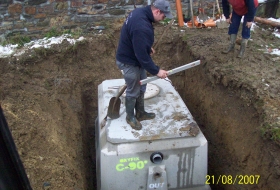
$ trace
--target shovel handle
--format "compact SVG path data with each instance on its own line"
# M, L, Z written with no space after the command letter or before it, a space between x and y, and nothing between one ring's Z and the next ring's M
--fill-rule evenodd
M118 94L117 93L116 100L118 98L123 94L127 87L126 83L121 89Z
M127 87L127 85L125 84L118 93L117 96L116 96L113 104L113 108L114 108L117 101L122 94L123 94Z
M171 27L174 21L174 19L172 19L169 23L168 25L163 32L159 39L155 44L153 48L156 50L156 49L159 44L159 43L168 29Z
M182 66L178 67L168 71L168 76L172 75L173 74L177 73L181 71L183 71L187 69L191 68L200 64L200 60L198 60L193 62L192 62L188 64L186 64ZM159 76L155 76L151 77L144 79L140 81L140 85L147 84L147 83L161 78L157 77Z

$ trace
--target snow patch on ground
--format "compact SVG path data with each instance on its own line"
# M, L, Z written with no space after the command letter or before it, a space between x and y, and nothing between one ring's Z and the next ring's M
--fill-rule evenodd
M74 44L79 41L81 41L85 39L84 37L79 37L78 39L74 39L70 37L72 36L68 34L64 34L64 35L57 37L46 38L40 39L24 44L24 45L22 48L18 49L18 44L15 45L9 44L5 46L0 46L0 57L7 57L11 55L16 56L18 56L24 53L26 50L31 49L42 47L46 48L50 48L52 44L60 44L64 41L62 40L67 40L69 43Z

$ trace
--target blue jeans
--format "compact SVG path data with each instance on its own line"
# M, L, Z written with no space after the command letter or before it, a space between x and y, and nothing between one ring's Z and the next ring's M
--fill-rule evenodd
M243 16L238 15L233 11L232 12L231 22L233 23L230 24L228 33L229 35L233 34L237 34L239 29L240 24L242 17ZM247 22L247 18L246 13L244 16L242 28L242 38L247 39L251 38L250 37L250 29L252 28L249 28L246 26ZM256 8L255 11L256 13Z
M148 78L147 77L146 72L142 67L125 64L118 61L116 61L116 63L119 69L123 71L124 78L127 85L126 93L126 97L138 98L140 94L140 92L143 93L145 93L146 89L146 84L144 85L140 85L140 80Z

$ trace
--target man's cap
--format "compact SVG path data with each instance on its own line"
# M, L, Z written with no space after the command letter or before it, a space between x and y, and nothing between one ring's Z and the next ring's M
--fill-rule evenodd
M157 8L163 12L164 13L166 17L172 19L173 17L171 13L170 4L168 1L164 0L155 0L153 4L153 6Z

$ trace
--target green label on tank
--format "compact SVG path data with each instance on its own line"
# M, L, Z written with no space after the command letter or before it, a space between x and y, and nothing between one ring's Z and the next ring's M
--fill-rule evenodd
M147 160L140 160L139 157L133 157L131 158L123 158L119 160L119 162L116 166L116 170L122 172L120 171L130 170L134 170L138 169L139 170L143 169L148 162Z

